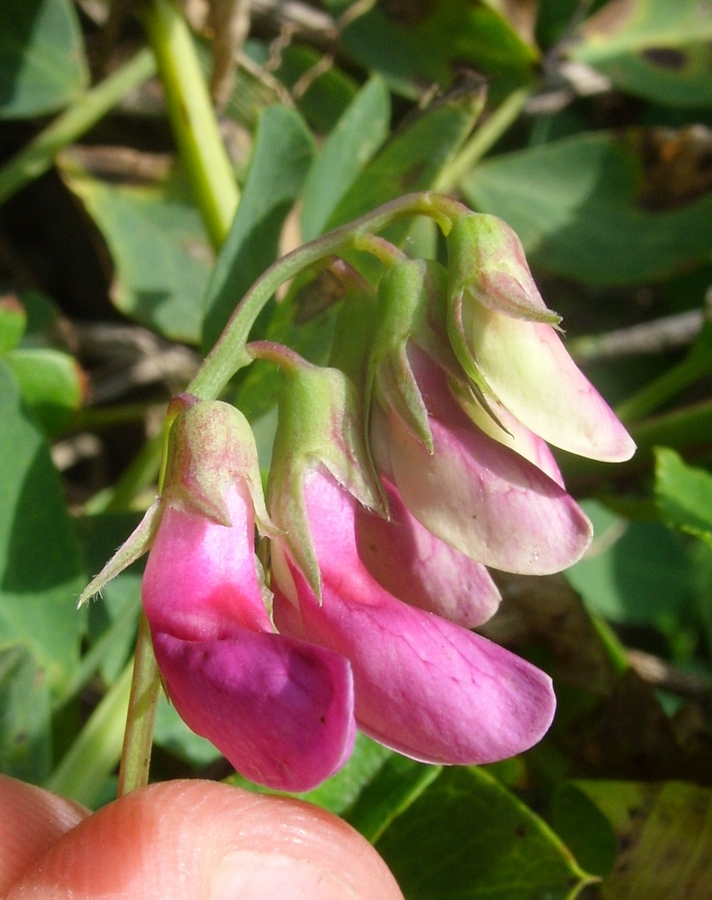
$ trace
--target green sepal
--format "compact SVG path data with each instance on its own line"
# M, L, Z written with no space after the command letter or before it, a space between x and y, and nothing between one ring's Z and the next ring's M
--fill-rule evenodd
M281 532L293 561L299 568L317 597L321 598L321 577L311 534L304 495L304 482L310 470L323 465L343 488L353 495L362 505L383 515L387 515L387 504L378 478L371 464L365 438L360 397L349 377L339 369L316 367L302 360L296 364L292 358L291 364L285 367L285 381L279 400L279 419L274 443L268 487L268 503L273 522Z
M252 429L244 415L232 405L221 401L206 401L189 405L178 412L172 424L169 435L166 467L162 496L166 503L197 513L221 525L228 526L232 523L224 500L230 485L238 481L244 481L250 493L259 530L264 534L273 534L275 530L266 509L262 489L258 454Z
M447 277L445 269L435 261L405 259L389 267L379 283L378 298L380 315L370 358L366 394L367 411L375 396L383 405L393 409L413 433L432 451L433 447L427 409L420 390L412 371L408 355L408 346L411 341L423 350L453 378L461 377L461 372L448 341L446 326L446 299Z
M80 607L102 591L105 586L131 564L137 560L149 550L154 538L163 513L164 506L159 496L146 512L143 518L136 528L101 570L90 582L80 595L77 606Z
M467 302L467 297L498 313L519 319L556 325L561 321L561 317L546 307L533 280L520 240L514 232L502 219L486 214L471 213L457 218L446 239L448 257L449 301L464 294Z

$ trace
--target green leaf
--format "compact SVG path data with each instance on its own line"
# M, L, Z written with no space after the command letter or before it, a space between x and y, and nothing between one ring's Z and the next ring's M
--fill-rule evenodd
M575 897L582 886L595 880L578 866L568 850L546 824L495 779L480 769L454 768L445 770L392 824L378 841L376 847L386 861L408 900L464 900L468 898L496 898L500 900L561 900Z
M63 154L60 169L69 187L80 198L106 240L115 267L112 300L123 313L170 339L198 344L201 330L201 299L206 286L212 262L212 252L199 214L193 205L187 183L177 170L161 181L147 185L112 185L93 178L68 154Z
M71 421L77 410L82 406L86 392L86 377L75 359L64 352L48 348L44 349L16 349L7 355L6 360L18 383L23 399L45 431L50 437L58 435Z
M331 229L355 219L372 209L403 194L432 188L443 170L456 154L478 119L484 103L484 89L480 89L439 100L419 115L394 136L360 173L329 219L327 228ZM391 232L403 233L403 228L396 227ZM404 223L405 230L410 223Z
M88 75L81 33L74 5L68 0L4 0L0 5L0 119L27 118L48 114L67 105L77 98L87 83Z
M359 172L386 138L389 129L390 111L390 96L381 78L373 78L364 87L352 102L324 143L321 152L312 165L305 183L301 221L303 241L312 240L322 233L331 214Z
M562 784L554 795L552 813L553 825L557 833L565 842L580 864L593 874L602 877L609 873L614 864L617 853L616 837L610 823L589 797L571 782Z
M15 348L20 341L26 328L27 318L26 309L13 293L0 297L0 354L4 354Z
M671 627L676 620L692 608L692 591L689 561L681 538L658 522L630 522L615 515L593 501L586 501L582 505L594 524L595 536L593 544L585 557L566 572L567 579L582 596L589 611L613 621L633 625L653 625L663 629Z
M359 17L343 31L342 40L353 56L365 67L384 76L391 87L407 96L417 97L427 85L450 86L464 67L469 67L491 79L496 92L505 95L531 78L538 51L523 41L507 21L494 10L481 3L458 0L435 0L435 2L406 4L379 4L367 14Z
M645 134L601 132L577 135L552 143L482 161L464 180L462 186L467 201L478 210L502 217L517 233L535 265L563 275L600 284L626 284L668 277L684 268L710 259L712 244L712 194L708 193L686 202L672 202L662 208L653 208L657 199L647 191L644 167Z
M23 407L16 384L4 363L0 362L0 457L4 461L0 471L0 575L0 645L19 644L27 646L44 669L50 687L58 691L78 662L80 638L84 628L85 615L75 608L84 579L74 527L66 508L59 476L51 461L48 446Z
M253 159L235 219L215 266L206 295L202 345L208 350L218 337L238 302L252 284L277 256L279 240L284 220L295 202L314 155L314 144L310 132L297 112L279 105L273 105L261 113Z
M712 103L712 16L708 7L696 0L624 0L622 2L610 3L587 21L581 29L579 40L569 51L572 58L596 68L608 75L620 89L666 104L685 106L698 106Z
M658 900L708 900L712 881L712 857L708 851L712 841L712 790L681 781L671 781L658 784L602 781L579 781L575 784L594 802L610 821L616 833L620 851L612 871L601 885L600 900L629 900L633 898L654 898Z
M297 98L298 109L312 128L321 133L327 133L331 131L357 93L360 84L336 65L333 64L323 72L323 54L319 51L303 45L293 44L284 50L281 56L281 65L275 74L278 79L291 90L304 75L310 82L303 94Z
M0 770L3 774L34 783L41 783L48 775L51 767L52 749L49 693L45 676L32 654L26 646L18 645L0 650Z
M676 452L668 448L656 448L655 490L657 503L664 521L671 527L700 538L712 547L712 474L702 469L688 466Z
M193 732L182 720L173 706L162 691L158 703L154 731L154 743L174 755L179 759L195 767L204 767L218 760L221 756L220 752L207 740Z
M375 843L392 824L395 819L409 808L413 803L441 773L442 767L423 764L395 753L390 755L371 781L364 786L356 802L345 814L345 819L371 842Z
M303 799L307 800L349 820L353 826L359 828L352 819L347 815L347 811L352 810L358 805L359 800L377 778L393 756L391 751L367 737L361 732L357 732L354 749L346 765L336 774L312 791L299 795Z

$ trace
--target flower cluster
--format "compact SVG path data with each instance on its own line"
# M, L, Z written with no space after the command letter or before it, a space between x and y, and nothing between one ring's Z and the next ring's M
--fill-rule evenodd
M350 755L356 726L383 744L420 761L449 764L487 763L519 753L539 741L551 723L556 705L550 679L543 671L470 630L493 616L501 599L487 568L538 575L560 571L579 559L591 540L591 524L566 489L548 444L596 459L614 461L630 457L635 446L611 410L569 357L557 332L558 317L546 308L533 282L520 244L508 227L494 217L466 214L456 220L447 238L448 266L394 255L375 292L362 281L344 305L329 369L311 365L286 348L265 343L247 346L248 353L276 361L285 375L265 504L252 432L242 414L226 403L181 401L172 426L165 486L145 542L152 545L143 584L144 607L167 692L186 723L213 742L243 775L276 789L304 792L338 770ZM269 589L255 550L255 528L270 541Z

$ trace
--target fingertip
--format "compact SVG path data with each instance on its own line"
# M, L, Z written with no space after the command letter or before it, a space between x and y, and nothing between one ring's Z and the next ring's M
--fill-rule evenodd
M170 898L178 900L200 896L223 900L234 897L243 900L307 898L311 900L402 900L402 895L386 865L367 841L340 819L323 810L291 798L258 795L219 783L194 780L166 782L148 787L108 805L61 839L13 889L6 900L34 892L46 899L69 896L127 898Z
M13 882L63 836L89 814L88 810L75 803L36 786L22 782L4 775L0 775L0 895L4 894Z

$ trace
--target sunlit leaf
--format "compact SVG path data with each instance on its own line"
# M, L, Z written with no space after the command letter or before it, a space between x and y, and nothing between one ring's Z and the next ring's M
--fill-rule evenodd
M0 5L0 118L27 118L50 113L68 104L79 96L88 79L81 32L74 6L69 0L4 0Z
M166 337L191 343L199 343L202 315L201 303L212 261L212 254L200 216L192 202L187 184L177 171L150 184L111 184L91 176L67 154L62 160L61 171L69 187L80 198L106 240L115 269L111 298L122 312Z
M455 768L444 771L390 826L376 844L409 900L448 900L495 897L499 900L562 900L575 897L583 885L594 880L583 871L548 825L491 776L480 769Z
M347 191L356 176L388 134L390 114L390 101L388 92L382 80L375 78L370 81L355 98L324 143L321 151L310 170L305 185L301 219L303 241L308 241L318 236L323 230L335 207Z
M649 136L640 132L625 133L598 132L580 134L557 142L491 158L480 164L467 176L462 186L468 202L481 211L500 216L516 230L532 260L541 267L577 279L604 284L627 284L671 276L684 268L707 260L712 256L712 194L704 180L699 189L661 197L651 170L646 168ZM676 186L660 172L659 177L669 191Z
M84 402L87 384L85 375L74 358L63 352L49 348L41 349L17 349L8 354L6 361L17 381L24 401L34 414L48 435L53 436L59 434L69 423L74 415Z
M51 462L48 445L24 409L14 380L4 363L0 362L0 457L0 495L4 498L0 508L0 646L21 644L27 646L45 671L48 684L58 690L78 661L80 637L83 631L85 618L75 607L84 579L74 528L67 511L58 474Z
M416 96L429 86L450 87L464 69L468 68L491 78L494 95L508 93L531 77L538 53L535 47L523 40L512 26L499 12L483 3L458 0L436 0L432 2L378 4L367 14L357 18L343 33L342 38L349 51L367 68L384 76L394 89L408 96Z
M712 839L712 790L689 783L674 781L657 784L610 781L578 781L577 785L599 808L610 821L617 835L620 851L613 869L603 882L600 891L601 900L628 900L633 897L649 897L658 900L707 900L712 882L712 860L709 849Z
M35 783L41 783L49 773L52 757L52 743L49 692L45 675L27 646L15 645L0 650L0 770L3 774Z
M698 106L712 103L712 79L709 74L712 63L712 13L707 5L696 0L617 0L608 4L584 24L577 43L569 51L572 58L597 68L609 76L617 87L635 94L664 103L683 106Z
M266 109L261 115L253 158L235 219L213 271L205 300L205 314L202 337L204 348L209 349L217 338L242 296L256 279L276 259L282 226L300 191L314 153L313 140L300 115L287 107L275 105Z
M676 452L667 448L657 448L656 453L656 478L655 489L658 506L666 523L672 527L700 538L712 547L712 474L705 470L687 465Z

